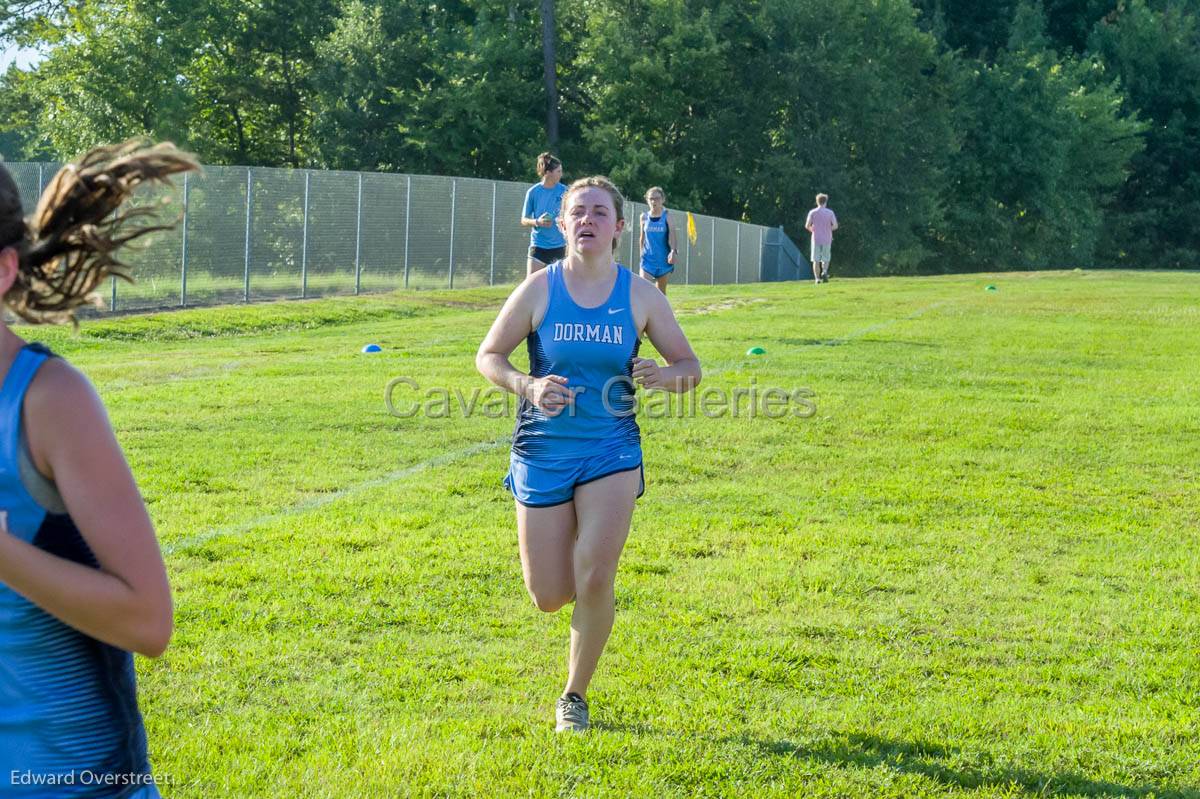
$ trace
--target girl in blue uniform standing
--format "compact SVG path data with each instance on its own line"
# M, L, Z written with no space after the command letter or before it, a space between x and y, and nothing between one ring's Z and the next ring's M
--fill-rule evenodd
M148 763L146 736L137 703L132 651L154 658L164 651L172 632L172 605L166 573L150 518L99 399L86 377L39 345L26 343L0 320L0 636L0 795L7 797L115 797L143 799L160 796ZM170 175L197 167L168 144L148 148L137 144L95 150L56 174L27 224L14 180L0 165L0 292L5 308L30 323L73 321L74 313L108 277L128 274L115 257L124 242L163 226L128 225L139 212L119 210L139 184L167 181Z
M537 168L540 182L532 186L526 193L522 213L521 224L532 228L527 261L527 276L564 257L566 243L559 225L561 201L567 189L561 182L563 169L561 161L548 152L538 155Z
M630 526L635 500L644 490L640 433L635 417L635 385L676 392L690 391L701 379L700 365L663 294L615 262L614 253L625 225L623 196L607 178L593 177L574 182L564 197L561 229L567 243L567 258L531 275L512 293L478 350L476 365L489 380L521 397L506 485L515 497L519 543L525 583L536 608L550 613L573 601L567 681L556 706L557 730L583 731L590 725L586 692L613 625L615 572ZM524 339L531 363L528 375L514 367L508 357ZM647 336L668 365L638 356L641 335Z
M677 254L676 249L676 231L670 224L669 212L664 208L665 194L661 187L652 187L646 193L646 201L650 211L641 213L640 222L640 243L641 247L640 266L642 277L655 283L661 292L665 295L669 276L673 272Z

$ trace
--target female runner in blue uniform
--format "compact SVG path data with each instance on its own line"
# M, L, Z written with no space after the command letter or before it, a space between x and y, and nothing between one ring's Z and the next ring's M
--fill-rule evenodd
M479 348L475 364L490 381L522 397L506 483L515 497L520 550L526 588L538 609L550 613L574 601L567 682L556 707L557 730L583 731L590 725L586 692L614 622L614 573L630 527L635 500L644 489L640 432L635 419L635 382L646 388L685 393L700 382L701 368L664 295L613 260L624 224L622 195L607 178L593 177L574 182L564 198L561 228L568 244L567 258L529 276L511 295ZM524 339L531 359L529 375L512 366L508 357ZM648 337L668 365L637 356L642 333Z
M146 737L136 697L133 651L153 658L164 651L172 632L172 605L166 571L148 513L99 399L86 377L39 345L26 343L0 320L0 586L0 797L113 797L147 799L160 796L148 762ZM121 224L139 213L119 210L140 183L167 181L170 175L196 168L196 164L169 145L133 145L95 150L56 174L27 225L16 186L7 171L0 165L0 292L5 308L30 323L73 321L75 311L109 275L127 274L114 257L122 243L162 226Z
M640 214L640 268L642 277L655 283L661 292L665 295L669 276L673 271L677 255L676 246L676 230L670 223L669 212L664 208L665 194L662 188L657 186L647 190L646 199L650 211Z
M558 224L562 199L567 189L561 182L563 170L562 161L546 151L538 156L536 167L540 181L529 188L526 194L522 210L521 225L532 227L527 262L527 276L564 257L566 243Z

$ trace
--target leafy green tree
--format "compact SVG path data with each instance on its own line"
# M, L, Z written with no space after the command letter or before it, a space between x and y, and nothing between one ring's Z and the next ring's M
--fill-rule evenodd
M29 136L26 147L49 152L59 158L68 158L102 142L120 140L137 134L178 140L186 126L186 97L177 79L177 71L163 43L163 37L152 22L133 8L86 2L73 7L65 23L56 26L43 22L39 27L48 53L33 70L18 74L11 70L5 81L28 116L5 120L7 125L31 121L37 132Z
M29 87L30 73L13 65L0 79L0 160L52 160L55 154L39 136L38 107Z
M964 133L962 148L951 169L944 231L936 237L937 265L950 270L985 267L998 269L1075 266L1093 263L1102 231L1103 207L1125 181L1129 159L1140 149L1142 124L1121 112L1121 97L1115 85L1105 82L1102 67L1088 60L1061 59L1045 46L1048 40L1038 25L1044 19L1034 4L1028 2L1017 9L1010 45L992 65L977 62L964 81L958 125Z
M412 127L422 138L429 172L527 179L536 154L546 148L546 103L542 79L541 19L537 3L477 2L471 14L459 24L443 26L439 32L436 77L430 91L420 95Z
M921 25L935 34L949 49L960 50L968 57L991 63L1007 48L1012 32L1011 27L1018 10L1024 3L1020 0L994 0L987 2L972 0L914 0L913 4L920 12ZM1043 0L1039 5L1046 19L1043 33L1055 50L1082 53L1086 48L1090 32L1095 24L1118 7L1119 0Z
M587 2L586 27L571 32L574 58L564 69L563 87L566 115L578 131L577 161L583 171L607 173L634 198L652 184L665 184L672 203L715 209L717 203L729 201L729 188L719 186L725 172L724 162L736 156L721 151L737 128L736 85L732 80L731 51L744 36L745 21L732 4L717 2L698 6L673 0L660 0L635 7L619 2ZM713 146L719 135L723 145Z
M237 0L144 0L144 12L172 32L174 44L187 52L183 78L193 103L192 116L201 126L195 139L197 152L215 160L239 163L300 166L309 160L308 129L311 123L312 74L316 62L316 45L334 26L338 10L333 0L269 0L248 5Z
M1194 267L1200 258L1200 173L1200 3L1169 0L1157 12L1144 0L1127 0L1120 11L1096 26L1090 44L1123 86L1125 109L1146 119L1145 148L1134 156L1131 163L1132 175L1109 210L1105 254L1113 263L1137 266Z
M524 172L543 141L544 102L540 84L541 56L538 10L530 3L481 2L467 6L432 6L396 1L371 4L356 0L348 5L333 31L318 47L319 65L316 80L314 141L319 164L342 168L392 169L506 178Z
M609 164L612 174L635 195L652 183L663 183L674 202L688 202L716 214L782 225L795 236L804 236L803 221L817 191L830 192L844 226L839 235L839 261L847 271L912 271L924 257L924 231L937 222L942 172L956 142L949 118L949 58L937 55L935 39L915 28L912 8L905 2L880 0L867 6L850 0L764 0L750 3L656 0L631 9L622 2L590 2L588 37L581 43L575 71L588 99L583 136L597 162Z
M673 205L785 227L798 240L814 193L827 191L844 224L837 239L840 270L864 272L1023 267L1104 261L1169 265L1193 263L1200 247L1192 220L1200 209L1198 0L915 0L560 0L555 6L555 69L560 146L569 174L607 173L635 198L650 184L664 185ZM290 0L127 0L7 0L0 35L47 53L37 67L0 76L0 151L6 157L69 157L97 143L139 134L175 140L210 163L405 171L525 180L547 137L542 0Z
M318 66L314 76L314 144L317 163L333 169L402 170L411 156L407 137L412 116L412 97L433 77L425 65L431 54L422 37L412 35L416 14L401 4L394 4L387 14L382 6L354 0L347 4L328 37L317 45Z
M330 0L271 0L249 5L231 0L137 0L122 4L86 0L68 7L64 17L47 16L25 25L25 42L36 36L47 54L19 85L37 111L37 136L61 158L100 143L139 134L172 139L191 147L206 160L275 165L299 165L305 157L304 144L310 118L309 101L314 45L332 25L335 8Z
M952 50L960 50L970 57L988 60L1003 48L1009 34L1009 28L1018 0L993 0L989 2L978 2L974 0L914 0L913 5L919 10L922 26L937 35L946 47Z

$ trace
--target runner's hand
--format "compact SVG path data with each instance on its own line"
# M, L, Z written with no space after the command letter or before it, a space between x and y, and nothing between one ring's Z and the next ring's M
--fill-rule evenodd
M542 410L549 416L556 416L566 407L573 403L575 392L567 386L567 378L555 375L549 375L543 378L534 378L526 386L524 395L529 401Z
M632 373L633 379L645 389L665 388L666 385L662 377L662 368L654 359L635 358Z

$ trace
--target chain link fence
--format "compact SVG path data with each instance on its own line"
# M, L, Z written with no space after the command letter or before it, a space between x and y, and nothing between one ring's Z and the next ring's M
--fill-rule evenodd
M202 174L177 179L175 189L147 191L140 201L163 203L162 217L181 219L175 230L146 237L127 258L137 278L135 285L113 280L107 291L109 309L122 311L389 291L401 288L450 288L513 284L524 277L530 230L518 224L528 184L435 176L220 166L207 166ZM673 281L688 284L742 283L800 278L809 265L782 230L695 214L696 243L688 241L685 213L674 211L679 251ZM11 162L5 164L19 186L26 211L31 213L42 190L61 165L53 163ZM637 218L647 205L626 200L627 229L618 249L618 261L636 267L638 260Z

